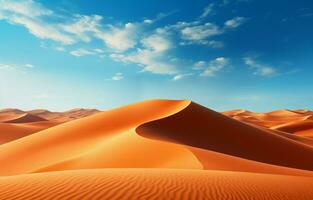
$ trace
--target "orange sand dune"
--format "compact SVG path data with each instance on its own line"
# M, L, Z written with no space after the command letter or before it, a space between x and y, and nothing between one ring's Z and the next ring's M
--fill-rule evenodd
M313 160L306 158L313 157L313 148L285 137L272 133L272 132L245 124L194 103L192 103L180 112L169 117L147 123L138 127L136 130L142 136L155 139L165 140L218 152L261 162L289 167L309 170L313 170Z
M193 154L185 148L180 145L159 141L151 140L138 136L134 131L137 126L146 122L170 115L180 110L189 105L190 101L167 101L147 101L134 104L109 111L100 113L84 118L65 123L0 146L0 162L5 164L0 166L0 175L8 175L32 172L46 168L56 170L84 168L117 167L160 167L183 168L201 168L201 165ZM61 167L52 167L56 165Z
M279 126L284 124L289 123L306 120L313 120L313 111L305 110L278 110L270 112L264 113L256 113L243 110L233 110L229 111L226 111L222 113L237 120L265 127L271 128L275 126Z
M256 113L244 110L227 111L221 114L187 100L150 100L132 104L104 112L93 110L76 109L61 113L57 113L44 110L21 111L17 110L0 111L0 120L13 116L20 122L24 119L15 116L35 116L49 121L27 123L0 123L0 164L0 199L145 199L313 199L311 188L313 181L313 140L302 132L311 130L312 112L304 110L282 110L265 113Z
M38 116L26 113L24 114L16 115L14 119L12 119L4 121L4 123L27 123L34 122L47 121L46 119L39 117Z
M22 123L0 123L0 145L17 139L24 137L37 132L48 128L57 125L58 123L47 121L42 121L42 122Z
M276 175L269 175L249 173L220 171L181 170L125 169L108 169L104 170L81 170L60 172L44 173L6 177L0 178L0 199L23 199L27 200L34 199L38 200L57 199L112 199L125 200L166 199L203 199L226 200L230 199L237 200L262 200L266 199L285 200L311 200L313 197L313 191L311 187L313 183L313 178Z
M313 120L301 120L299 121L291 122L282 124L274 127L272 127L272 129L279 130L290 133L294 133L298 135L307 136L313 136Z
M77 119L91 115L96 113L99 112L98 110L94 109L88 109L76 108L78 109L73 109L68 111L62 112L52 112L47 110L41 109L27 111L27 113L33 114L35 115L51 121L56 121L61 123L63 122L67 122L72 120Z
M312 154L312 148L299 142L279 136L270 132L243 124L189 101L176 101L156 100L137 103L60 125L37 133L13 142L0 146L0 162L5 164L0 167L0 174L5 175L11 175L31 172L97 168L176 168L199 169L211 169L209 162L221 163L213 166L212 169L222 169L253 172L286 174L311 176L311 172L287 168L311 169L312 161L303 158ZM262 151L264 144L272 146L273 152L269 155ZM242 169L229 167L225 168L226 164L230 165L235 162L243 165ZM200 154L190 147L198 147L203 149ZM284 158L286 149L290 149L290 157ZM230 162L219 162L223 157ZM153 137L161 140L150 140L152 132ZM218 155L211 151L223 153ZM150 124L154 125L150 129ZM278 167L273 165L283 165Z
M61 123L88 116L96 113L100 111L94 109L90 109L76 108L78 109L73 109L68 111L62 112L53 112L43 109L39 109L27 111L25 111L17 109L1 109L0 112L0 122L8 122L14 121L12 123L22 123L18 121L17 122L13 120L15 120L21 118L21 117L26 118L24 117L31 118L37 118L32 120L30 119L26 122L40 121L45 120L53 121Z
M56 125L65 122L88 116L98 112L97 110L93 109L74 109L69 111L63 112L49 112L51 111L41 109L29 111L24 111L17 109L2 109L0 112L0 144L6 143L34 133Z

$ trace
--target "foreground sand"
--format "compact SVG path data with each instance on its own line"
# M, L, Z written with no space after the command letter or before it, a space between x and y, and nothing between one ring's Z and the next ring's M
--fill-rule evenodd
M230 199L237 200L262 200L266 199L285 200L311 200L313 196L313 191L311 187L313 183L313 179L309 178L277 175L269 175L239 172L192 170L183 170L131 169L103 169L101 170L82 170L32 174L0 178L0 199L43 199L126 199L142 200L151 199L203 199L226 200Z
M0 199L91 199L180 199L313 199L313 194L310 190L313 180L313 140L310 136L311 124L311 111L278 111L265 114L253 113L242 110L231 111L221 114L188 100L150 100L99 113L42 130L35 133L14 138L0 145ZM37 110L30 113L32 115L40 113L47 115L45 111ZM25 124L13 124L22 130ZM50 120L31 123L44 124ZM4 139L8 137L8 133L0 135Z

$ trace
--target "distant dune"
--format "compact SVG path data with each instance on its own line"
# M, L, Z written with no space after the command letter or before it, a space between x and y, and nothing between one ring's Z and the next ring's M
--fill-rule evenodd
M286 199L313 199L313 193L310 188L313 182L313 153L312 112L307 110L280 110L267 113L256 113L245 110L236 110L219 113L188 100L149 100L102 112L96 110L76 109L61 113L55 113L45 110L34 110L30 111L10 110L0 111L0 134L0 199L64 199L88 199L92 198L109 199ZM16 121L7 121L9 115L16 116ZM21 116L27 116L28 121L23 121Z
M91 115L100 111L93 109L75 109L64 112L51 112L47 110L42 109L27 111L16 109L2 109L0 112L0 144L12 141L26 136L62 123L66 122Z
M237 110L222 112L226 115L240 121L251 124L261 126L275 130L279 130L301 136L313 137L313 111L298 109L300 110L279 110L266 113L262 113L244 112L238 112L241 110Z

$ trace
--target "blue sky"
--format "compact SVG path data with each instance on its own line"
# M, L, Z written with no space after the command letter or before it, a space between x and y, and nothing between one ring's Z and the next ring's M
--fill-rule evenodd
M14 107L24 109L45 108L53 110L64 110L76 107L84 107L106 109L141 100L158 98L167 99L190 99L218 111L241 108L257 111L267 111L275 109L313 109L313 67L313 2L309 0L288 1L250 0L220 0L202 1L176 0L170 1L156 0L146 1L110 0L106 1L96 0L58 0L54 1L42 0L0 0L0 107Z

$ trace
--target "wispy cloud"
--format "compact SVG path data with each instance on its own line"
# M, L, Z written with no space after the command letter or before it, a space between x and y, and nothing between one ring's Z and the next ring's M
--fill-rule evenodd
M101 49L97 49L99 48L93 49L88 50L90 49L88 49L81 48L71 51L70 52L71 55L78 57L86 56L91 55L97 55L102 54L105 52Z
M206 23L202 25L192 26L186 27L181 30L182 38L185 40L195 40L197 41L207 39L208 37L218 35L223 33L223 30L222 30L216 25L212 23Z
M24 69L30 69L36 67L32 64L20 64L4 63L0 63L0 70L11 71L13 71L25 73Z
M262 64L259 63L254 60L254 58L250 57L247 57L243 58L245 64L249 66L253 71L253 74L261 76L271 76L276 74L277 72L276 68L273 67L268 65Z
M137 33L139 28L136 24L132 23L127 23L122 27L118 27L111 25L109 27L110 31L99 31L95 34L99 39L103 40L108 47L117 51L123 52L131 48L135 47L137 40Z
M141 40L142 48L137 49L137 51L129 54L111 54L111 58L117 61L121 61L127 63L135 63L143 67L143 71L146 71L157 74L174 74L178 71L176 68L175 60L170 59L167 55L168 50L170 50L172 46L171 47L171 42L166 36L159 33L156 33L146 37Z
M109 79L109 80L118 81L124 79L124 77L122 73L116 73L116 74Z
M177 81L181 80L185 78L194 75L192 73L189 73L185 74L181 74L175 75L172 79L173 81Z
M194 64L193 69L202 71L200 75L200 76L209 77L215 76L220 72L224 70L229 64L230 66L230 59L228 58L222 57L218 57L213 60L207 62L205 61L199 61Z
M213 9L215 5L214 3L210 3L207 7L204 8L203 12L200 17L200 19L204 18L208 16L213 13L214 10Z
M247 19L246 18L237 16L237 17L234 18L226 21L224 24L226 28L231 28L233 29L238 27L247 21Z

